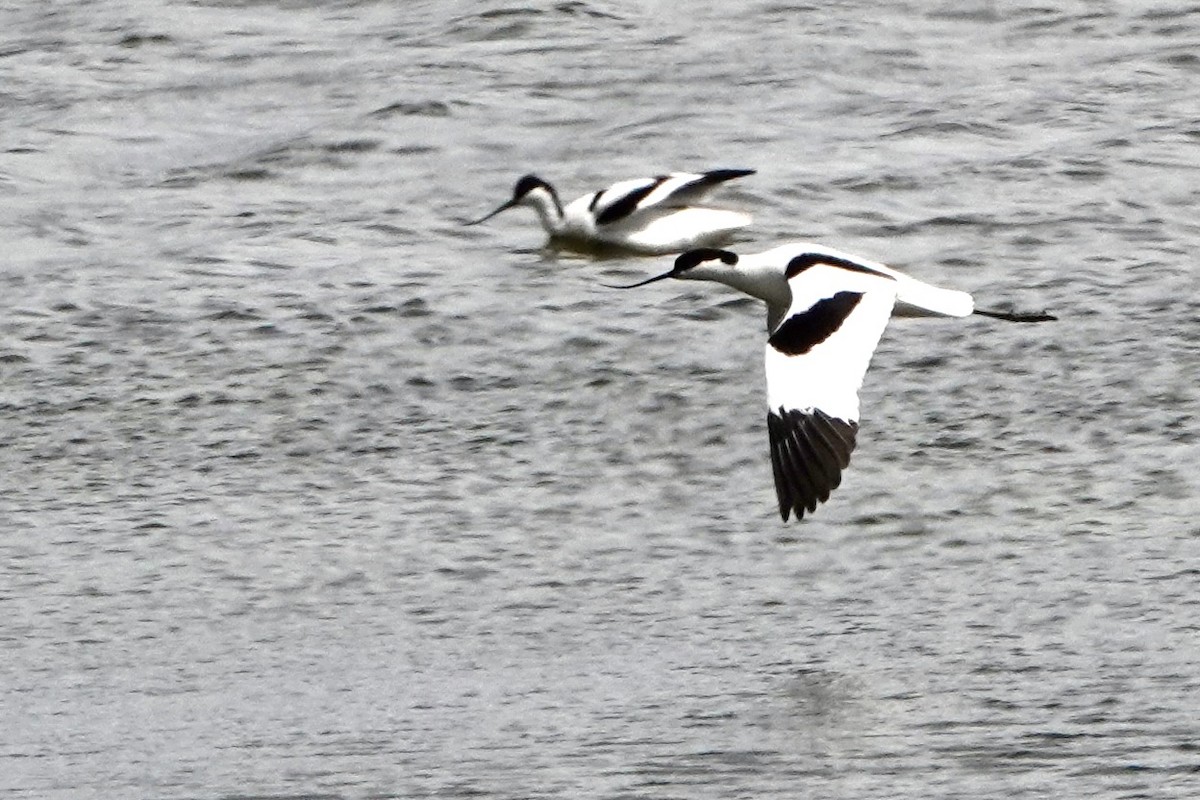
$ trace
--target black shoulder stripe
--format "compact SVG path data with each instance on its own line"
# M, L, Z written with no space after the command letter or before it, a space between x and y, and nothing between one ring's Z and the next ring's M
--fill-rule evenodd
M807 310L788 317L769 338L768 343L776 350L788 356L803 355L837 331L863 298L863 293L843 291L819 301Z
M656 189L666 178L660 175L651 183L629 193L612 204L601 212L596 219L597 224L608 224L621 219L631 214L642 200Z
M840 484L842 471L849 465L850 455L855 445L857 424L832 417L819 409L805 411L780 409L768 413L768 426L773 471L781 516L786 521L793 512L798 520L825 501Z
M599 200L603 193L603 189L594 193L589 203L588 208L589 211L594 211L595 208Z
M816 253L804 253L790 260L786 269L786 276L789 280L810 267L821 265L828 265L848 270L892 279L891 276L854 261L826 254Z

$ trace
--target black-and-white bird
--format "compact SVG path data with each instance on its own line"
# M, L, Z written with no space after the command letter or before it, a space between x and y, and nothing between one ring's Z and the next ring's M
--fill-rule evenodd
M673 173L656 177L621 181L605 189L582 196L564 207L554 186L534 175L526 175L517 182L512 198L490 213L466 224L475 225L513 207L528 206L535 210L544 229L551 238L567 244L590 246L602 245L644 254L667 254L726 242L734 232L750 224L751 216L740 212L696 205L714 188L728 181L753 174L755 169L720 169L701 173Z
M860 388L873 353L894 310L897 315L965 317L974 314L1014 322L1040 322L1056 319L1048 314L1018 314L978 309L969 293L929 285L886 266L812 243L787 244L758 254L740 256L724 249L697 249L679 255L670 271L634 284L610 288L633 288L665 279L717 281L766 302L769 334L765 357L768 403L768 428L772 466L780 513L785 522L793 512L798 520L828 499L849 463L858 430Z

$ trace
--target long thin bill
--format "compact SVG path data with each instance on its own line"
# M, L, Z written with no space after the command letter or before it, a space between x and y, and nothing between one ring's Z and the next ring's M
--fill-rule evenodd
M512 201L508 201L493 211L476 220L470 221L463 223L466 226L475 225L483 222L508 209L516 204Z
M602 286L613 289L628 289L640 287L652 283L672 277L675 271L670 271L665 273L652 277L642 281L627 285L614 285L601 283Z

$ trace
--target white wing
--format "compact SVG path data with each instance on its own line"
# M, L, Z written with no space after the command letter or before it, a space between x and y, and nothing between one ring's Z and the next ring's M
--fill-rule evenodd
M725 169L696 174L692 173L673 173L652 178L622 181L592 195L588 208L598 225L607 225L624 219L633 214L653 208L681 208L695 203L718 185L732 179L752 174L755 170Z
M826 259L831 263L843 262L893 278L896 283L897 305L896 314L908 316L939 316L966 317L973 313L974 303L972 296L966 292L938 287L919 280L879 262L869 260L818 244L809 242L800 242L783 245L758 255L763 261L788 263L798 257L815 260Z
M825 500L840 483L842 470L848 466L856 435L859 407L858 392L873 354L895 305L898 285L895 277L872 270L826 263L817 258L788 276L793 300L788 312L769 337L765 358L769 410L768 425L773 470L781 514L785 522L792 511L799 518Z

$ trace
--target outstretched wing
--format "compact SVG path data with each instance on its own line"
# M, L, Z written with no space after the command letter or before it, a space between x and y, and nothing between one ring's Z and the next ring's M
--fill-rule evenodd
M806 411L782 408L768 413L768 428L771 446L772 467L781 516L785 522L793 511L800 520L806 511L814 511L818 503L824 502L841 481L841 473L848 465L856 443L857 423L831 417L818 409Z
M689 173L673 173L652 178L622 181L594 194L588 206L598 225L608 225L627 218L636 213L652 208L681 208L695 203L715 187L729 180L754 174L755 170L737 169L720 169L699 174Z
M891 315L898 294L895 278L843 259L824 260L820 254L807 254L793 259L787 273L792 296L791 307L769 337L765 359L769 408L768 425L773 472L781 516L786 521L792 512L799 519L825 501L840 482L856 442L859 409L858 392L875 349Z

